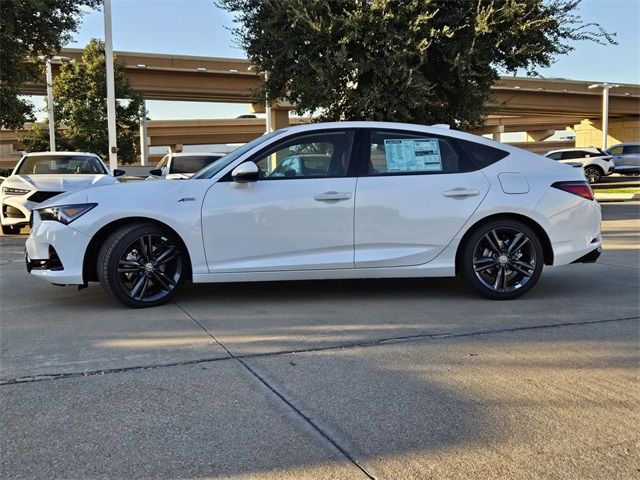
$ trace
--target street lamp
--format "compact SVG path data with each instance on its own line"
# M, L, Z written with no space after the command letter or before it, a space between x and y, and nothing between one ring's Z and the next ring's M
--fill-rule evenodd
M115 88L114 81L113 53L112 36L111 5L111 0L104 0L103 6L105 39L105 51L106 73L107 95L107 120L108 132L109 154L109 169L112 174L117 167L117 147L116 124Z
M606 83L593 84L588 87L590 89L603 88L602 113L602 149L606 149L608 142L608 121L609 99L609 90L612 88L616 88L621 86L617 84L610 84Z
M70 61L70 57L58 56L54 56L52 57L39 57L40 59L44 59L46 62L46 79L47 95L48 117L49 136L50 144L50 152L56 152L54 106L52 88L52 69L51 65L52 61Z

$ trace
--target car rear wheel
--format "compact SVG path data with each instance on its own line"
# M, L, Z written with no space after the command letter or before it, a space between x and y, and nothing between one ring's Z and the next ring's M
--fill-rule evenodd
M152 223L124 226L109 236L102 246L98 255L97 271L100 282L105 290L126 305L135 308L159 305L166 302L172 298L184 282L187 269L186 260L181 243L174 234Z
M464 246L461 268L461 276L467 284L487 298L499 300L513 299L526 293L537 283L543 269L544 257L541 242L533 231L524 223L513 220L499 220L487 223L474 232Z
M593 184L598 182L601 180L603 172L597 167L593 166L589 166L585 168L585 176L587 180L590 184Z

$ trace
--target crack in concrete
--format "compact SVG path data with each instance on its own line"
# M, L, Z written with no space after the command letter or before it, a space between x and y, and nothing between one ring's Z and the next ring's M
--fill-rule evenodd
M328 442L365 475L370 479L375 480L375 477L372 475L361 465L357 461L352 455L335 440L299 409L278 390L260 375L245 362L241 356L237 357L220 341L194 317L180 305L174 302L177 307L181 310L197 325L208 335L228 354L229 358L235 360L257 380L281 401L287 405L293 412L301 418L318 434Z
M294 349L260 353L252 353L222 357L212 357L174 362L132 366L76 372L51 373L9 378L0 378L0 386L20 384L42 381L56 380L66 378L87 377L141 370L192 365L237 359L265 358L295 354L369 347L420 340L435 340L468 337L533 330L557 328L626 321L640 320L638 316L609 319L536 325L469 332L451 333L418 334L385 338L368 341L348 343L308 348ZM229 355L227 347L222 347Z

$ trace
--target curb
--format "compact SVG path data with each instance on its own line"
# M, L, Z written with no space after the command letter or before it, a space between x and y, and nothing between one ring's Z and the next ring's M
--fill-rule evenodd
M640 200L640 194L622 193L597 193L597 190L594 194L596 201L605 203L609 202L620 202Z

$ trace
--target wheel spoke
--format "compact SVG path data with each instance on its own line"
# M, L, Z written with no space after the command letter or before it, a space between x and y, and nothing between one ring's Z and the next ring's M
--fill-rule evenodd
M150 281L149 277L146 275L145 274L143 285L141 291L138 297L139 300L143 300L145 294Z
M137 297L138 293L145 283L146 279L147 279L146 275L140 275L135 284L133 288L130 290L129 295L134 298Z
M508 276L507 276L505 268L501 269L503 270L502 288L505 292L507 290L508 286Z
M473 261L475 273L476 272L480 272L488 269L494 266L495 262L493 258L491 257L482 257L484 258L477 259Z
M499 289L498 285L502 282L502 279L504 275L504 270L503 268L499 268L498 273L497 273L494 285L494 289L496 290L500 290Z
M149 261L149 258L146 253L146 249L143 237L139 237L141 238L138 238L138 246L139 252L141 256L145 261L145 262Z
M164 264L176 258L179 254L176 250L176 246L172 245L159 255L155 262L156 267Z
M529 242L529 238L525 236L523 232L519 232L515 237L511 243L507 251L507 254L511 254L521 249L525 245Z
M176 287L176 282L171 278L168 276L163 272L159 270L155 270L153 273L159 278L160 278L162 282L171 285L172 287Z
M165 291L170 291L171 287L164 280L162 275L159 275L159 272L155 271L152 274L154 278L162 287Z
M491 250L496 254L500 254L499 239L497 243L494 243L494 241L491 237L491 233L492 234L494 235L497 241L497 237L495 233L495 230L492 230L492 231L485 235L484 237L487 241Z
M118 273L131 273L139 271L141 269L141 265L138 262L129 260L120 260L119 263L120 267L117 269Z
M153 248L152 235L148 235L144 238L146 238L147 252L147 257L148 261L152 261Z
M527 277L531 276L531 272L526 270L520 266L513 263L510 264L511 268L512 268L519 273Z
M513 264L524 268L529 270L533 270L535 269L534 265L531 264L521 260L514 260L510 262Z

